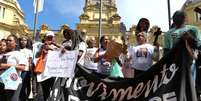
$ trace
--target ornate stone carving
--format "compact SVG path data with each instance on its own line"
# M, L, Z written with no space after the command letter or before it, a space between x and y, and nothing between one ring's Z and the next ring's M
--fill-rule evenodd
M77 29L80 30L87 30L87 37L98 37L99 19L100 1L101 0L85 0L85 2L84 13L80 15L80 22L81 23L77 24ZM117 10L115 3L115 0L102 0L103 5L102 12L102 35L107 35L112 37L113 36L120 36L120 21L121 17L118 15Z
M48 25L46 24L42 24L44 25L41 25L40 29L43 30L48 30Z

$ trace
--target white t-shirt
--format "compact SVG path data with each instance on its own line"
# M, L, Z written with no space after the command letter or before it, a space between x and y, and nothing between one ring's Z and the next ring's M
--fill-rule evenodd
M112 67L112 63L111 62L106 60L107 59L102 58L102 59L98 61L98 73L104 74L105 75L109 75L111 73ZM101 56L105 54L106 50L103 50L101 47L99 50L99 55Z
M84 42L80 42L78 46L78 50L81 51L83 51L82 55L78 61L79 64L84 65L84 58L87 48L87 44Z
M12 51L10 52L9 52L5 54L7 58L7 63L10 64L14 65L21 64L25 65L25 67L28 63L28 60L26 58L24 54L18 51ZM19 76L21 73L22 72L18 72Z
M33 53L32 50L25 48L24 49L20 49L20 52L22 52L28 60L29 57L33 57Z
M33 47L33 61L34 65L36 65L38 58L39 57L36 57L37 54L41 49L44 44L45 43L40 42L36 42L32 45ZM59 50L59 48L55 47L57 46L51 45L50 44L50 48L54 50Z
M25 48L24 49L20 49L20 52L24 54L27 60L29 61L30 56L32 58L33 58L33 54L32 50ZM25 67L25 71L29 71L29 62Z
M32 45L33 47L33 63L36 65L37 60L36 55L40 50L42 48L43 44L42 42L36 42Z
M0 54L0 63L2 63L2 59L4 55L5 54Z
M130 52L132 64L131 66L134 68L138 70L145 71L149 69L153 63L153 56L154 50L154 46L150 44L142 44L144 45L140 45L134 46Z
M65 40L62 42L62 46L66 49L71 50L72 44L72 40Z
M84 66L89 69L96 70L97 70L97 65L99 64L95 63L94 62L94 61L90 59L93 58L95 56L95 52L96 52L98 48L88 48L84 57Z

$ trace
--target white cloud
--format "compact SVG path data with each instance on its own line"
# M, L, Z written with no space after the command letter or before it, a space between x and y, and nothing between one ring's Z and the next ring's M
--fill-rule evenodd
M117 6L119 14L122 18L122 23L123 21L126 25L127 29L131 27L132 25L136 25L140 18L145 17L149 19L150 21L151 26L153 25L157 25L162 28L163 31L167 31L168 29L168 15L167 4L167 0L116 0L117 2ZM170 0L171 4L171 13L174 13L175 11L180 9L185 1L186 0Z

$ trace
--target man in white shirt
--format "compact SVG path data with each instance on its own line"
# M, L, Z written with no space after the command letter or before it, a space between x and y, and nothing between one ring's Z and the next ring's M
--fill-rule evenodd
M87 43L88 47L86 51L86 53L84 57L84 66L88 69L95 71L97 71L97 66L98 64L93 61L93 59L98 48L95 47L96 42L95 38L90 38L92 39L87 40Z
M140 32L142 33L137 33L136 35L137 45L133 47L132 48L129 54L130 54L130 58L132 63L131 65L133 69L134 67L135 72L135 76L140 74L146 71L152 66L153 62L153 60L158 59L158 57L156 57L160 55L154 55L159 53L159 47L156 47L150 44L146 43L146 36L144 32Z
M7 43L6 41L7 47L7 51L8 51L5 55L7 58L7 63L1 63L0 66L0 70L7 70L5 69L12 67L10 66L14 66L16 69L18 73L18 76L20 76L22 71L26 68L25 67L28 63L27 59L26 59L25 55L18 51L16 51L16 47L17 37L14 35L9 35L7 38ZM4 90L5 93L4 94L3 98L0 98L3 101L19 101L19 96L21 88L21 86L23 85L19 84L17 90Z

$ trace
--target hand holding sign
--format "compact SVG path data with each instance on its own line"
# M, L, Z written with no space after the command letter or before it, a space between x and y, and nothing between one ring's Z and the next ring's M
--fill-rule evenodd
M9 68L4 72L0 75L0 77L3 82L5 86L4 90L5 89L12 90L17 90L17 89L19 85L22 81L20 77L19 77L15 67L11 67Z
M106 53L104 54L104 58L107 60L111 60L115 58L118 58L121 53L122 53L123 49L123 45L121 43L113 41L110 41L107 46Z

